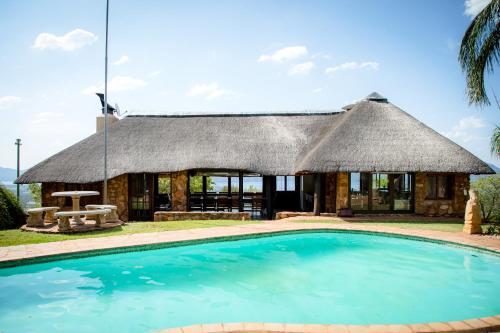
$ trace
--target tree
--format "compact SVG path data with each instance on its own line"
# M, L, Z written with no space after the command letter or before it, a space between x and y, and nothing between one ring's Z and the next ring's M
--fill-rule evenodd
M5 187L0 185L0 229L11 229L20 227L21 225L25 223L26 217L22 208L14 194Z
M485 73L493 73L495 65L499 64L500 58L500 0L492 0L473 20L463 36L458 57L461 67L465 74L467 83L467 93L470 104L482 105L491 105L485 89ZM492 151L499 157L500 138L498 125L491 140Z
M35 203L36 207L41 207L41 188L40 184L36 183L32 183L28 185L32 198Z
M482 220L485 222L489 222L500 223L500 175L491 175L493 176L484 177L477 180L471 183L471 188L478 191L479 197L479 202L481 210Z
M203 190L203 185L202 176L191 176L189 181L190 183L190 192L202 192ZM215 183L211 177L207 175L206 179L207 185L207 191L213 191L215 188Z

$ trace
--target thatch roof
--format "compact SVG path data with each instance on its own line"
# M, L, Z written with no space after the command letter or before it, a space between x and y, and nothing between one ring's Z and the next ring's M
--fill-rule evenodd
M492 173L491 168L469 152L431 129L382 98L375 96L376 100L364 100L354 104L352 108L344 112L322 112L278 114L142 116L129 116L110 126L108 141L108 174L110 178L126 173L151 172L170 172L191 169L228 169L249 171L267 175L288 175L303 172L353 171L394 171L409 172L418 171L480 173ZM83 183L103 180L103 133L96 133L27 170L19 179L17 183L46 182L60 182Z

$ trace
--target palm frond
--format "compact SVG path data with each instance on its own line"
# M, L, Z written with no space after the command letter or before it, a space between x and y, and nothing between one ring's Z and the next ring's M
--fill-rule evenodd
M462 40L459 53L459 62L466 75L469 100L470 103L481 104L490 104L484 86L484 70L493 70L493 65L498 62L500 54L499 44L500 24L500 0L492 0L474 19L466 31Z

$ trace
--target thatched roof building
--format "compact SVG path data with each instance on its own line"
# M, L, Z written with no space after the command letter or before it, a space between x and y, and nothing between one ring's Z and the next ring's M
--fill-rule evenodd
M350 171L383 172L445 172L475 174L494 173L490 167L471 153L425 125L379 95L375 93L341 111L275 114L210 115L156 116L128 116L109 127L108 161L110 178L123 174L145 172L170 172L194 169L226 169L250 171L265 175L290 175L301 173ZM103 180L103 133L96 133L47 159L26 171L17 181L18 183L49 182L84 183Z

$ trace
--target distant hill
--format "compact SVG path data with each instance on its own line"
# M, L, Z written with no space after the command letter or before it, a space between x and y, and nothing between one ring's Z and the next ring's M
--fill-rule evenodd
M489 163L488 164L496 173L500 173L500 167L493 165L495 164Z
M474 181L478 179L488 177L493 175L471 175L470 178L471 181ZM500 172L500 168L497 166L491 163L488 163L488 164L498 175Z
M17 174L17 170L15 169L0 167L0 181L11 182L13 182L16 178Z

